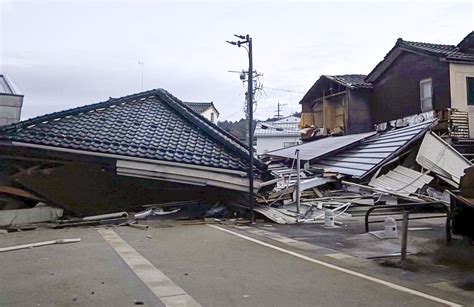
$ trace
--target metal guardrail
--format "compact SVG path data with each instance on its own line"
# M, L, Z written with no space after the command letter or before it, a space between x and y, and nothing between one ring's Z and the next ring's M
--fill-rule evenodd
M365 231L369 233L369 223L378 223L385 222L380 220L376 221L369 221L370 214L375 211L380 211L384 210L390 213L394 213L403 214L407 213L409 219L413 220L418 219L439 218L445 216L435 215L437 216L417 217L409 218L409 214L420 213L437 213L441 212L446 213L446 237L448 245L451 241L451 212L450 207L448 204L441 202L427 202L423 203L409 203L394 205L376 205L368 209L365 215Z

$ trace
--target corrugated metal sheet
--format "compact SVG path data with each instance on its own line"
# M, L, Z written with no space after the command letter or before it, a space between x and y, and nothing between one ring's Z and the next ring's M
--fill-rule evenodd
M411 169L401 166L397 166L396 168L388 172L388 173L372 179L369 184L370 186L387 191L392 192L408 195L415 192L426 184L430 183L433 179L433 177Z
M460 182L460 178L464 175L464 170L473 164L447 143L434 133L427 133L424 138L416 158L416 162L425 168L445 178L447 182L457 188Z
M333 137L329 137L317 140L299 145L277 150L265 153L266 155L271 156L281 157L293 159L295 156L295 150L298 149L300 150L300 159L305 161L312 160L327 154L331 152L353 144L376 134L376 132L368 132L370 133L354 134L350 135Z
M312 166L325 169L327 171L335 172L361 179L372 173L380 166L394 157L415 141L421 138L436 120L431 120L414 125L390 131L368 138L358 145L350 147L334 155L327 155L311 163Z

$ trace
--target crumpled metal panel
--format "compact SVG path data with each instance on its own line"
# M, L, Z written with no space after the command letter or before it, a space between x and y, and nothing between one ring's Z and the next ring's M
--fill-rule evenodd
M380 176L376 178L375 177L370 181L369 185L373 187L389 191L408 195L415 192L426 184L430 183L434 178L425 174L405 167L400 165L386 174Z
M359 144L348 147L334 154L328 154L312 162L311 166L318 168L322 168L326 171L331 172L335 172L361 179L376 171L379 167L405 150L411 144L422 137L430 127L434 124L435 120L430 120L416 124L389 131L373 136L362 141Z
M285 157L283 158L295 159L295 150L298 149L300 150L300 159L306 161L312 160L334 151L353 144L376 134L376 132L367 132L369 133L354 134L350 135L333 137L333 136L324 138L310 142L299 145L277 150L266 153L266 155L270 156Z
M451 146L435 134L431 132L426 134L423 140L416 157L416 162L424 168L441 176L441 178L456 188L458 188L460 182L460 178L464 175L464 170L473 164Z

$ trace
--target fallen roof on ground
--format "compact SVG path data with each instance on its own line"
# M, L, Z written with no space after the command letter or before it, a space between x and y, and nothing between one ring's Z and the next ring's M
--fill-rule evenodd
M401 153L417 140L421 139L425 134L434 124L436 120L430 120L421 123L390 131L365 139L360 144L346 148L336 154L327 155L312 162L311 166L324 169L329 172L336 172L344 175L348 175L358 179L363 179L380 167Z
M334 151L351 145L367 138L376 134L376 132L367 132L369 133L354 134L342 136L332 136L310 142L286 148L268 152L264 155L294 159L295 157L295 150L298 149L300 150L300 159L306 161L312 160L325 155Z
M163 89L158 89L141 93L38 117L0 128L0 139L10 141L16 146L37 147L53 150L75 152L79 151L84 154L98 153L128 157L135 157L152 160L158 160L240 171L247 171L248 150L245 145L218 127L205 120L184 103ZM259 169L264 169L265 165L256 159L255 166Z
M24 161L25 171L8 173L14 181L53 204L80 215L113 212L118 209L130 208L152 202L196 199L205 194L215 198L238 198L243 196L233 191L248 193L248 148L235 138L198 114L187 105L163 89L157 89L38 117L0 128L0 146L6 161ZM264 163L255 158L253 166L256 192L266 179L268 186L273 178Z

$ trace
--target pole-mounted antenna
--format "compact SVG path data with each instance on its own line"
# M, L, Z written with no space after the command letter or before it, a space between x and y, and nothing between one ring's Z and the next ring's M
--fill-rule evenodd
M144 63L142 61L138 61L138 64L141 68L141 91L143 91L143 87L144 75Z

